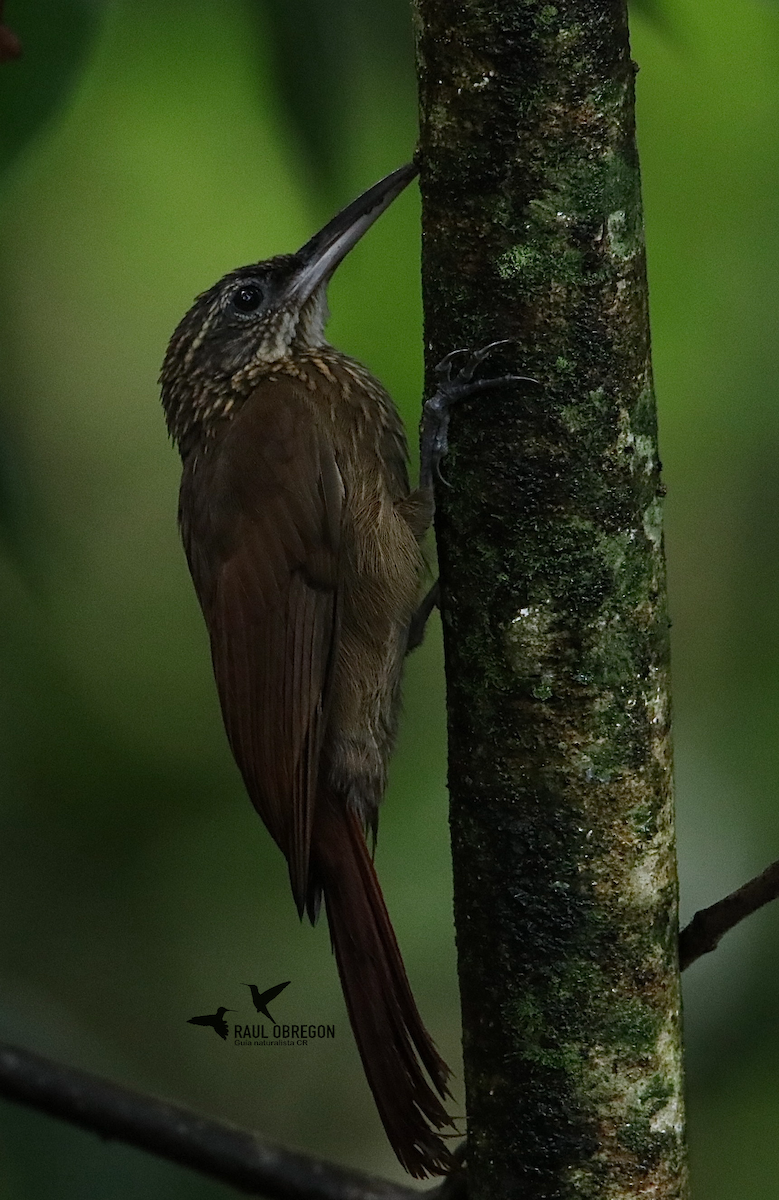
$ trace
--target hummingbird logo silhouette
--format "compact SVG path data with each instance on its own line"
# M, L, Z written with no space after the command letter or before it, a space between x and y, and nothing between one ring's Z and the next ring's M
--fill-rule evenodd
M215 1013L191 1018L186 1022L194 1025L209 1026L225 1041L228 1036L228 1026L223 1014L229 1011L238 1011L223 1007L219 1007Z
M274 1019L268 1010L267 1004L274 999L288 986L291 981L286 981L267 990L261 993L255 984L243 984L250 989L252 998L256 1011L267 1017L268 1020L275 1024Z

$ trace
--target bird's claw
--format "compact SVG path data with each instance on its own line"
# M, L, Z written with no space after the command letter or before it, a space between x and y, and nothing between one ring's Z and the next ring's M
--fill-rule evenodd
M500 339L486 345L477 351L462 349L452 351L443 358L434 369L440 381L437 391L424 403L420 440L420 486L431 486L436 479L447 487L452 487L441 471L441 463L448 450L448 428L451 404L479 392L516 383L537 381L528 377L517 375L507 375L491 379L472 379L477 368L495 349L512 343L514 339ZM454 362L462 355L468 355L464 364L453 377Z
M500 339L486 345L476 352L465 348L450 351L434 368L434 373L447 382L452 381L452 374L453 360L460 355L469 355L468 362L457 372L457 378L467 381L471 380L478 365L487 358L492 351L500 347L513 343L514 339Z
M434 373L445 382L450 382L452 377L452 372L453 360L458 356L471 353L466 349L456 349L448 353L434 368Z
M441 454L440 457L436 457L434 461L434 470L436 478L440 484L449 489L453 486L443 473L441 464L443 460L444 454Z

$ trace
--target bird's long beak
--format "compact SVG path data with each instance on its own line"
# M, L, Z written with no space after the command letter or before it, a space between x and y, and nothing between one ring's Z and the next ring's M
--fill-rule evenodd
M414 164L407 164L388 175L363 193L335 216L299 250L296 256L301 265L292 279L287 296L290 303L299 309L307 301L320 284L328 280L339 264L362 236L419 172Z

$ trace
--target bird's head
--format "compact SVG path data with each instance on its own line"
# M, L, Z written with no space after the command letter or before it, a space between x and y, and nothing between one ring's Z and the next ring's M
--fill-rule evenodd
M410 163L384 178L342 210L295 254L283 255L232 271L198 297L173 334L164 361L161 376L162 398L171 435L179 442L197 421L220 415L230 401L234 403L258 375L299 351L322 344L328 315L326 290L335 269L366 231L416 175L418 169Z

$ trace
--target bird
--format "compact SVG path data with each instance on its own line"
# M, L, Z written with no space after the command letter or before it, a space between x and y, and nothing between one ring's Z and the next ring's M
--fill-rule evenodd
M229 1011L238 1011L223 1007L219 1007L215 1013L191 1018L186 1022L194 1025L209 1026L224 1040L226 1040L229 1032L227 1023L224 1018L224 1014Z
M167 427L183 461L178 520L189 568L208 631L214 673L227 737L251 801L287 860L291 889L299 915L315 922L323 900L334 954L356 1043L386 1134L402 1166L415 1178L449 1173L455 1162L445 1140L456 1135L447 1108L449 1071L418 1013L367 842L374 838L397 729L403 661L437 599L434 587L420 604L425 565L420 543L433 521L435 476L446 449L450 403L497 382L470 378L490 347L470 357L452 379L453 354L443 361L440 389L422 407L419 486L410 487L406 433L392 398L364 366L326 341L327 285L342 259L418 173L411 163L389 174L344 208L298 250L232 270L197 298L172 335L159 379Z
M290 981L286 981L267 990L261 993L255 984L245 984L250 990L252 998L256 1011L266 1016L271 1022L275 1023L273 1018L267 1008L267 1004L282 992L289 985Z

